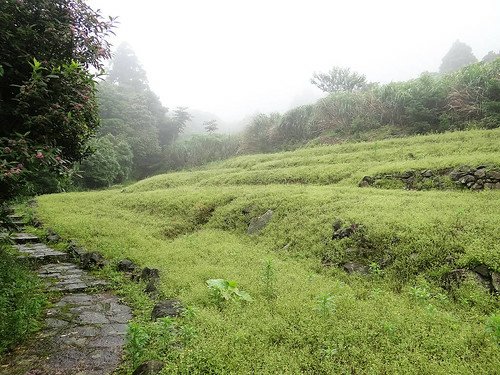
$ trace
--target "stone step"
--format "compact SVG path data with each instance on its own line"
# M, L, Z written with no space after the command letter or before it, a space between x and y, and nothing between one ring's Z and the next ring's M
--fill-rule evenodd
M20 232L21 233L15 233L11 235L11 239L15 241L18 244L36 243L40 241L40 239L36 236L32 234L28 233L24 233Z
M72 263L54 263L50 264L46 264L39 268L38 275L46 280L48 291L54 291L66 293L78 293L90 291L97 289L107 289L108 283L107 283L92 276Z
M68 254L63 252L52 249L42 243L26 243L22 244L17 244L13 246L20 252L19 258L24 261L33 265L41 265L50 263L65 262L68 260Z
M65 295L46 312L44 329L31 341L27 344L6 354L0 361L0 375L26 374L97 375L103 375L115 373L116 368L121 362L126 341L127 324L132 317L131 309L125 305L114 295L105 292L93 294L78 293Z

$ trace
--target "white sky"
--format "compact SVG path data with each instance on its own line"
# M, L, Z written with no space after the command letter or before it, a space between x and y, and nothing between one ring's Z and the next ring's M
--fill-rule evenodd
M333 65L346 66L366 75L369 81L385 82L409 79L417 76L423 71L437 71L443 56L457 38L471 46L479 60L490 50L500 50L500 0L422 0L413 2L382 0L373 1L351 0L342 1L310 0L299 1L289 0L172 0L166 1L142 0L88 0L93 9L101 9L104 15L118 16L120 20L113 43L116 47L121 41L128 41L147 72L151 88L159 95L164 105L170 108L181 105L212 112L226 120L233 121L257 112L283 111L306 98L316 97L321 93L309 83L313 71L328 71Z

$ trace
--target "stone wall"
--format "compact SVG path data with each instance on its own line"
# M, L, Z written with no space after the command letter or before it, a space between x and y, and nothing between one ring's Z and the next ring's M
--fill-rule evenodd
M416 170L411 170L386 174L380 174L372 176L365 176L358 185L362 187L372 186L382 188L401 188L409 190L450 189L468 189L472 190L495 189L500 189L500 167L482 165L475 167L463 165L456 168Z

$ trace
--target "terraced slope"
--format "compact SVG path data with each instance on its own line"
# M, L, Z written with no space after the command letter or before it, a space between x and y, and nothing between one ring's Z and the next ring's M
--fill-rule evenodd
M149 322L149 317L140 315L136 319L149 337L139 355L142 359L159 358L167 363L163 373L277 373L436 374L499 373L500 344L494 330L500 330L500 304L495 290L500 264L500 191L439 190L419 191L357 187L363 176L414 170L455 168L463 165L500 167L500 130L460 132L375 142L319 147L275 154L238 157L197 170L156 176L128 187L98 192L58 194L40 197L37 213L45 223L67 238L75 238L90 250L99 249L110 259L129 258L143 266L158 267L161 272L161 294L181 299L190 313L174 322ZM206 283L209 279L233 280L252 297L251 303L215 300ZM254 227L264 213L272 218L253 234L248 233L249 223Z

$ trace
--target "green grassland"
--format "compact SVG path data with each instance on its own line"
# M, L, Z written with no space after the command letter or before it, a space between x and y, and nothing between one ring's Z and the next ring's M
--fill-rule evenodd
M445 168L463 165L500 165L500 129L449 133L373 142L304 148L293 152L238 157L199 169L152 177L125 188L94 192L57 194L38 197L37 214L43 222L66 238L73 238L90 250L98 250L113 262L127 257L140 265L161 269L161 295L180 299L189 310L185 317L152 323L132 288L123 287L123 292L136 306L134 331L141 348L135 350L135 359L160 358L168 363L163 373L208 374L282 374L499 374L500 351L499 338L492 331L498 329L499 299L472 278L452 287L446 287L446 276L451 270L485 264L492 270L500 271L500 191L472 191L450 190L410 191L395 189L358 188L357 184L364 175L413 169ZM237 281L238 287L252 295L252 302L215 301L205 281L220 278ZM347 224L362 224L358 234L349 238L332 239L332 225L337 219ZM275 215L259 234L247 235L249 221L271 209ZM371 267L368 275L348 274L339 266L347 261L359 261ZM109 277L117 276L109 269Z

